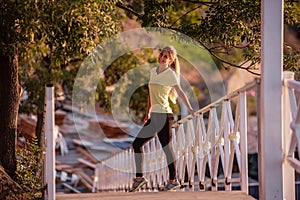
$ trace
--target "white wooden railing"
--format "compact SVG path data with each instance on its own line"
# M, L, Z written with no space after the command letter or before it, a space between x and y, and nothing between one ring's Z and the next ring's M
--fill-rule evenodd
M290 133L286 133L290 135L288 135L289 147L288 151L286 153L286 158L290 165L298 172L300 172L300 163L299 159L294 158L294 154L296 150L296 146L299 150L300 146L300 106L299 102L300 88L300 82L296 81L292 79L284 79L283 84L287 90L285 94L288 101L284 102L287 110L289 108L291 117L289 122L288 122L290 126ZM300 151L298 151L298 157L300 157Z
M240 187L243 192L248 193L247 144L247 109L246 100L248 91L256 89L259 78L243 87L225 96L205 107L197 111L196 117L193 119L190 115L175 123L173 127L173 138L172 143L175 153L177 161L177 169L178 177L182 185L190 186L190 190L218 190L218 185L225 187L225 190L232 190L232 184L235 183ZM104 160L97 164L93 191L120 190L128 190L131 186L135 172L134 163L134 154L131 147ZM156 190L168 181L168 170L165 157L157 137L156 136L143 146L144 156L143 164L145 175L149 182L144 189L151 190ZM236 157L238 171L233 171L234 161L234 157ZM222 165L221 174L219 168L220 161ZM230 106L235 103L234 109ZM210 173L205 173L207 168Z
M295 199L295 187L288 187L295 184L295 171L300 173L300 160L299 162L300 154L300 102L300 82L294 80L294 72L284 72L283 77L283 107L284 111L283 116L283 151L284 158L283 163L283 182L284 192L287 199ZM298 150L298 152L295 151Z
M256 89L258 101L260 98L260 88L259 84L260 80L257 79L252 82L197 111L197 115L194 119L189 116L175 123L173 129L173 139L172 143L176 154L178 177L182 185L189 185L190 189L207 190L207 189L218 190L219 184L225 187L225 190L231 190L233 182L238 184L243 192L248 193L247 146L247 109L246 100L248 91ZM282 144L283 152L282 168L283 172L282 182L283 188L283 196L287 199L295 199L295 179L295 171L299 173L300 169L299 153L300 145L300 82L294 80L294 75L291 71L283 73L282 90L283 104L282 102L283 116ZM93 192L112 190L125 191L131 187L132 179L135 173L134 164L134 154L132 148L128 148L111 157L98 163L95 167L95 175L93 188ZM167 181L168 173L165 157L160 145L156 137L144 145L144 165L145 175L150 181L144 189L152 190L156 190ZM54 141L52 128L54 127L53 120L46 120L46 124L51 125L50 135L46 137ZM55 187L47 187L47 199L52 199L50 195L55 196ZM51 144L52 149L46 152L46 157L51 158L54 153L55 147ZM236 157L238 172L233 174L233 169L234 157ZM49 176L48 184L55 184L55 177ZM46 106L53 105L54 100L47 102ZM217 171L221 161L222 166L221 173ZM231 106L233 101L237 104L232 109ZM54 162L50 165L46 164L54 169ZM209 174L205 173L208 167ZM45 171L49 172L54 171L50 169ZM221 110L221 114L217 113Z

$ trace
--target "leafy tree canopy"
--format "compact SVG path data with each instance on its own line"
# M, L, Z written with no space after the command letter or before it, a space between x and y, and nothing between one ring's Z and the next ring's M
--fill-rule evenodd
M123 17L133 18L140 22L142 27L161 27L171 29L186 34L198 42L212 54L217 63L226 68L231 67L241 68L255 74L257 73L256 64L260 62L260 4L261 0L237 0L233 1L227 0L206 0L202 1L194 0L116 0L110 1L84 0L63 1L59 0L45 1L25 0L20 2L10 1L1 1L1 7L3 11L0 16L9 28L2 31L2 36L8 33L4 31L14 29L18 37L1 37L7 40L1 40L1 50L9 52L13 42L17 43L20 61L20 80L21 84L27 92L28 98L23 104L22 111L31 112L36 108L43 111L44 84L51 82L66 86L71 90L78 68L82 61L96 45L120 31L120 23ZM114 84L117 78L133 67L139 62L141 56L146 56L142 53L138 54L128 53L117 60L106 70L104 80L99 81L98 96L104 106L109 107L109 99L110 93L106 92L105 88ZM287 25L300 28L300 12L299 0L295 1L285 1L284 18ZM299 53L285 42L285 69L290 69L299 72ZM250 61L251 65L244 65ZM153 60L150 55L148 59ZM132 102L136 102L133 97Z
M129 17L136 17L141 23L143 27L162 27L172 29L185 34L191 37L205 47L217 60L221 61L223 67L235 67L244 69L252 73L257 74L255 65L260 62L260 48L261 0L206 0L202 1L194 0L173 0L169 1L161 0L148 0L144 1L140 0L135 1L129 0L118 1L117 6L125 10ZM290 26L296 27L300 30L300 0L293 1L284 1L284 23ZM288 43L283 44L289 49L285 53L284 68L299 72L299 66L300 52L291 48ZM251 65L244 65L250 60Z
M45 1L25 0L18 3L18 11L19 16L16 25L20 31L18 46L20 54L20 81L27 93L28 98L23 105L23 111L32 112L35 107L43 112L44 96L44 85L50 82L67 86L72 90L73 83L78 67L82 61L94 47L105 39L118 32L119 28L118 16L116 12L115 1L82 0L66 1L59 0Z

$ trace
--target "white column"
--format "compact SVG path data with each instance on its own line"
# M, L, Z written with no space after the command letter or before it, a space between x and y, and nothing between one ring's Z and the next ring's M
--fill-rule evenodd
M240 171L241 177L241 190L247 194L248 194L248 158L247 139L247 116L246 97L246 92L241 92L239 95L239 102L238 102L240 106L240 123L239 127L240 133L240 138L241 146L240 144L241 152L241 173Z
M264 200L283 200L282 167L283 154L282 149L282 91L282 81L283 43L283 0L262 0L261 3L261 35L261 51L262 65L260 111L261 109L261 121L259 139L259 199Z
M47 84L46 86L45 111L45 134L46 140L45 138L46 146L46 151L44 168L45 170L44 175L45 173L45 183L47 186L45 193L45 199L48 200L55 200L55 168L55 152L54 129L54 89L53 84Z
M283 114L283 132L282 136L284 155L287 156L290 147L291 141L292 132L290 126L291 120L292 122L291 107L290 98L289 94L289 90L287 87L283 87L283 109L284 107ZM290 200L295 200L295 187L293 187L295 184L295 172L294 168L290 165L286 159L284 157L283 164L283 199ZM283 78L289 80L294 80L294 74L295 73L287 71L283 73Z

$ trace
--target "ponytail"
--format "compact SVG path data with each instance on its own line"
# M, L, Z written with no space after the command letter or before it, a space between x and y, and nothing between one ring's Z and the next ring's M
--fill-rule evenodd
M178 80L179 83L180 77L180 68L179 61L177 55L176 56L170 66L172 70L173 69L174 70L177 76ZM171 101L175 104L178 96L174 88L172 88L170 92L170 93L169 97Z
M175 72L178 77L180 76L180 67L178 58L177 55L174 59L174 60L171 64L170 66Z

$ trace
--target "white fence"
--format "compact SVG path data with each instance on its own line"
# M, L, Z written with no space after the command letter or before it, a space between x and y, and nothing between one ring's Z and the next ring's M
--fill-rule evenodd
M189 116L175 123L173 127L173 138L172 142L177 161L177 172L179 180L183 186L189 186L182 189L197 190L217 190L220 188L227 190L232 190L234 186L238 186L243 192L248 193L248 187L247 134L247 120L248 116L247 103L248 93L251 89L256 91L257 105L259 107L260 91L259 79L257 79L238 90L197 111L195 119ZM299 173L300 169L299 153L300 143L300 82L294 81L294 75L291 71L283 73L282 95L283 123L282 140L283 156L282 165L283 175L282 179L283 191L283 196L287 199L291 200L296 199L295 188L295 171ZM102 191L126 191L131 187L132 179L135 175L134 154L132 148L128 148L111 157L98 163L95 169L95 176L93 188L93 192ZM144 156L144 169L146 178L150 180L149 182L142 190L154 191L163 186L167 181L168 177L168 170L164 153L157 138L155 137L143 146ZM238 164L234 166L234 161L235 157Z
M284 192L287 199L295 199L295 187L289 187L289 185L295 185L295 170L300 174L300 163L299 159L300 151L299 153L300 145L300 98L300 82L294 80L294 73L290 72L285 72L283 82L283 107L284 111L283 138L283 152L284 156L283 165L283 182Z
M284 104L285 104L287 110L290 110L290 116L287 116L292 117L286 121L288 122L290 126L290 131L286 133L289 134L286 139L288 147L289 147L287 152L286 153L286 158L290 165L299 173L300 171L300 163L299 159L294 158L294 154L296 150L300 148L300 106L299 102L300 92L300 82L298 82L292 79L284 79L283 84L287 90L285 93L286 97ZM298 150L298 158L300 154Z
M190 190L218 190L218 185L222 185L226 190L232 190L234 182L238 185L243 192L248 193L247 144L247 92L251 90L256 90L258 101L260 94L259 78L252 82L224 97L197 111L197 116L193 118L189 116L175 123L173 127L173 138L172 142L177 161L177 169L178 177L182 185L189 186ZM283 183L283 196L287 199L292 200L296 198L295 191L295 172L300 172L299 150L300 146L300 82L294 81L294 74L286 71L283 75L282 90L283 128L282 140L283 156L282 165L283 175L282 179ZM132 178L135 174L134 163L134 154L132 149L128 148L107 159L100 162L96 165L93 192L113 190L124 191L128 190L131 186L132 182ZM145 176L150 180L147 186L142 189L156 190L166 183L168 175L166 160L158 139L155 137L143 146L144 154L144 165ZM47 194L55 196L55 189L48 187ZM45 153L54 155L54 146ZM234 169L234 157L237 161L237 168ZM45 120L48 124L54 126L51 120ZM49 184L55 184L50 176ZM53 101L47 102L47 106L52 105ZM48 140L54 135L50 133ZM51 165L54 170L54 166L52 163ZM259 100L257 104L259 108Z
M247 144L247 92L251 90L255 90L259 79L257 79L247 85L199 110L195 118L189 116L175 123L173 127L173 138L172 142L177 161L177 172L179 180L182 185L189 186L190 190L218 190L218 185L222 185L227 190L232 190L232 184L236 183L244 193L248 193ZM133 149L129 148L107 159L102 161L97 165L94 186L94 191L119 190L127 190L131 187L132 179L135 174ZM146 177L149 181L147 185L144 189L151 190L156 190L167 182L168 178L168 170L165 157L157 137L156 136L143 146L144 154L143 165ZM234 157L237 161L237 168L234 169Z

